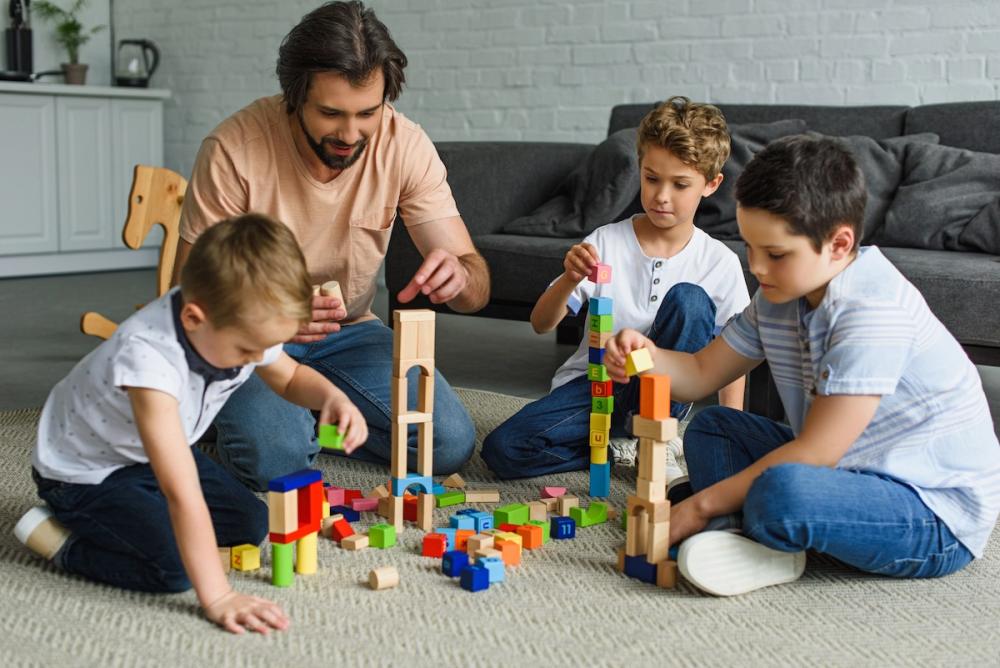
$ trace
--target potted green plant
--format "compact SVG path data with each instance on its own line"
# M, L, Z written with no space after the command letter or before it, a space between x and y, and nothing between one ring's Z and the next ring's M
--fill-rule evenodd
M32 10L44 19L56 21L56 41L68 51L69 63L61 64L65 77L66 84L77 84L81 85L85 83L88 65L79 63L79 48L87 42L92 35L104 29L104 25L97 26L89 30L85 30L78 17L79 12L85 7L87 0L75 0L69 9L64 9L48 0L37 0L32 6Z

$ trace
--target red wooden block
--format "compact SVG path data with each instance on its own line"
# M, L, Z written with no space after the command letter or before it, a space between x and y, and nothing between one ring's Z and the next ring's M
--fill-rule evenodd
M447 548L447 535L433 533L431 534L426 534L423 539L422 555L426 557L442 558Z
M344 489L344 503L341 505L346 505L350 506L355 499L359 499L364 497L363 492L359 489Z
M321 481L316 481L303 488L297 489L299 529L308 528L306 533L311 533L319 530L322 517L322 511L323 489Z
M502 523L497 528L502 531L515 533L520 525L517 525L508 523Z
M354 535L353 529L349 522L343 519L334 522L331 527L331 539L332 539L339 543L340 541L349 536Z
M403 511L404 517L404 521L417 522L418 518L418 497L410 495L404 496L404 506Z
M612 395L613 387L613 381L607 380L609 381L593 382L591 384L591 397L609 397Z
M455 531L455 549L463 552L467 550L468 539L477 533L472 530L464 530L460 529Z
M543 546L543 530L541 526L529 524L518 526L516 532L522 539L522 546L526 549L537 549Z
M670 418L670 379L668 375L654 374L640 375L640 415L646 419L663 420Z
M612 269L610 265L598 263L591 272L588 278L591 282L599 284L611 283Z
M377 498L361 498L359 499L354 499L351 504L352 509L358 511L371 512L377 510L379 499Z

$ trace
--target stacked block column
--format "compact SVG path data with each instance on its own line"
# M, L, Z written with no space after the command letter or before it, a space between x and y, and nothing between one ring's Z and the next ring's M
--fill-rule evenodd
M591 382L592 409L590 416L590 482L589 495L595 497L607 497L610 492L610 464L608 458L608 447L614 402L611 381L604 363L605 345L612 332L613 324L612 308L613 302L612 298L599 296L601 285L611 281L611 266L598 264L588 278L598 286L598 295L589 300L589 353L588 378Z
M293 563L294 571L300 574L314 574L317 570L317 538L323 515L323 498L322 475L318 470L306 469L273 480L268 483L269 536L272 548L272 584L281 587L290 586L294 580Z

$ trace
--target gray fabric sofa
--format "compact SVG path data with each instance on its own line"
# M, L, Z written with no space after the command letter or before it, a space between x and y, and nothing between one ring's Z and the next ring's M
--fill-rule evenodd
M561 272L564 253L577 239L522 236L502 233L501 227L546 202L568 173L588 157L594 145L533 142L446 142L438 144L458 206L477 246L493 272L490 304L476 315L527 321L533 304L551 280ZM730 124L763 123L786 119L804 119L810 131L836 136L863 135L879 139L930 132L938 135L943 145L1000 155L1000 102L966 102L909 107L901 106L840 107L785 105L719 105ZM975 363L1000 366L1000 256L982 253L895 247L878 244L884 253L923 294L936 315L959 340ZM400 306L394 297L412 276L421 259L401 224L393 231L386 262L386 276L391 310ZM609 134L636 125L653 104L616 105L610 113ZM751 379L751 411L774 414L774 396L762 389L766 375ZM560 328L560 340L577 344L581 331L582 317ZM725 240L740 256L746 268L744 246L739 240ZM745 272L751 293L757 288L755 279ZM418 305L448 312L447 307L434 307L425 301Z

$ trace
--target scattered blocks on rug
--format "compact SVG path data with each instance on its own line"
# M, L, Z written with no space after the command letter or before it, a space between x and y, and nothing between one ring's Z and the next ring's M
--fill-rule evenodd
M444 534L436 533L427 534L423 537L422 548L422 556L439 558L442 557L447 550L448 540Z
M370 527L369 534L370 545L377 548L386 549L396 544L396 533L394 525L388 524L377 524Z
M374 569L369 573L368 582L370 587L374 590L384 590L396 587L399 583L399 574L396 568L391 566L385 566Z
M570 517L558 516L551 519L551 537L558 540L571 539L575 537L576 525L575 521Z
M489 584L493 584L499 582L503 582L505 578L505 567L501 557L482 557L476 562L487 570L489 578Z
M356 534L343 538L340 542L341 547L346 550L353 551L358 551L369 547L370 541L369 536L361 534Z
M482 591L488 589L490 584L490 573L485 567L477 565L468 565L461 571L460 578L460 584L463 589L472 592Z
M463 569L469 565L469 557L465 551L457 550L452 550L444 553L442 557L442 572L449 577L458 577L461 573Z
M450 490L436 496L436 504L439 508L462 504L466 501L464 492L460 490Z
M230 549L231 558L231 567L236 570L246 572L256 570L260 568L260 552L258 547L250 544L245 544L233 547Z
M495 510L493 516L495 525L509 524L518 525L526 524L530 518L530 513L529 508L526 504L520 503L514 503L502 507Z
M576 523L578 527L587 527L606 522L608 517L608 507L606 503L600 502L592 502L588 508L576 507L570 509L570 516Z

